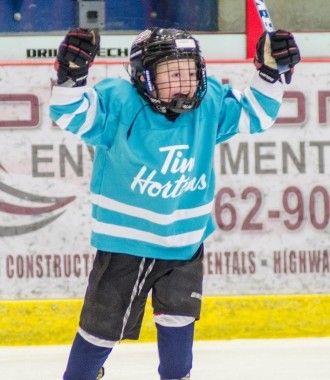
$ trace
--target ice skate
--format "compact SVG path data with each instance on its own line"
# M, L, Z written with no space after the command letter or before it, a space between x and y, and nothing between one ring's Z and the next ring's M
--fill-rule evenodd
M103 378L105 371L104 372L104 367L101 367L101 368L98 373L96 379L97 380L101 379L102 378Z

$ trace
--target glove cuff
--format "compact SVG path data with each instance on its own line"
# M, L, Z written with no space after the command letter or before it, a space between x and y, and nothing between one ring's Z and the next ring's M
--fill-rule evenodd
M259 76L264 80L270 83L274 83L280 79L280 75L278 71L278 70L273 69L263 65L258 69L257 64L256 66L259 71Z
M64 65L60 63L58 66L57 72L58 84L60 85L68 81L68 80L72 80L75 84L75 87L82 86L86 85L86 81L88 74L88 68L87 66L78 68L71 68L68 66Z

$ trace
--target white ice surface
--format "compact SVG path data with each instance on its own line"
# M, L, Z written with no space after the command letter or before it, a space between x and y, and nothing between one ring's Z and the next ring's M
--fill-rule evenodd
M318 380L330 380L330 338L307 339L251 340L213 341L196 341L194 347L194 366L191 379L196 380ZM70 346L31 346L27 347L0 347L0 380L61 380L63 371L66 364ZM103 380L158 380L157 369L158 361L156 344L136 343L124 343L117 346L105 364L106 374Z

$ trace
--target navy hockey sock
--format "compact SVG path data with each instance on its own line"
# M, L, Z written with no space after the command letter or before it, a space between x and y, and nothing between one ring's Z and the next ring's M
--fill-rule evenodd
M182 327L168 327L157 324L158 340L158 347L160 362L159 369L158 369L161 379L181 379L188 375L192 367L192 350L194 331L194 322L190 324Z
M111 352L113 348L101 347L92 344L88 342L84 339L77 333L74 341L72 346L66 370L64 374L63 380L95 380L97 376L100 369Z

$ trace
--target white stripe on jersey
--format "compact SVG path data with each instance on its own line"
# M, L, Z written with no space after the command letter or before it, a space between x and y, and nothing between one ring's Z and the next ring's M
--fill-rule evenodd
M177 210L170 214L159 213L145 209L119 202L101 195L93 194L91 198L93 204L109 210L148 220L148 221L162 225L168 225L174 222L202 216L210 214L212 210L213 206L213 200L207 204L202 206L189 209L181 209Z
M195 244L201 241L203 235L206 227L202 229L196 230L191 232L183 233L175 235L165 236L158 235L153 233L129 227L120 226L108 223L104 223L92 218L92 229L94 233L106 235L115 237L119 238L130 239L141 241L154 244L165 247L184 247Z
M88 92L89 104L89 110L87 110L87 114L86 119L82 126L81 126L77 135L81 136L85 133L90 130L92 126L96 116L97 106L97 96L96 92L92 89L92 90Z
M242 108L238 124L238 128L240 133L250 133L250 117L248 113L246 112L244 108ZM238 102L240 102L243 94L239 91L235 89L232 89L232 92Z
M250 88L247 88L244 92L244 94L249 101L260 121L261 127L265 130L272 126L274 124L274 120L270 117L260 105L260 103L258 102Z
M62 87L56 85L53 89L53 93L51 101L49 106L59 106L81 101L80 105L75 112L68 114L63 114L60 118L56 120L56 124L61 127L59 128L65 129L68 127L76 115L86 113L86 119L83 125L79 129L78 136L80 136L87 132L91 127L94 121L96 115L97 103L97 95L94 89L85 87L65 88L64 92Z

